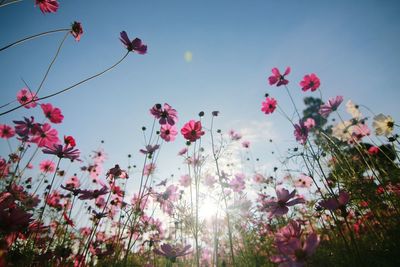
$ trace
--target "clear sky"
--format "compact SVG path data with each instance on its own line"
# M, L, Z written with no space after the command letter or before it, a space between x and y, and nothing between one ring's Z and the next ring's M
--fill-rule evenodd
M68 27L74 20L82 22L84 33L80 42L68 38L42 90L42 94L48 94L64 88L115 63L126 51L118 39L120 31L125 30L131 38L140 37L148 46L148 55L132 54L115 69L99 78L48 101L61 109L65 117L64 122L56 127L61 134L73 135L84 155L96 149L102 139L106 142L104 146L109 156L108 167L118 162L124 165L128 153L140 166L143 158L137 152L144 144L141 132L142 125L151 126L152 119L147 110L154 104L167 102L179 111L179 128L189 119L196 118L201 109L208 114L214 110L222 111L216 126L226 131L233 128L251 135L255 156L266 160L272 149L266 141L272 136L284 147L294 143L292 126L276 113L267 117L260 110L266 91L275 97L280 105L291 114L293 109L283 88L270 87L266 82L272 68L292 66L289 88L300 107L301 99L314 93L302 93L298 84L304 75L315 72L320 78L324 98L340 95L357 103L365 104L377 113L391 114L396 120L400 119L398 106L400 77L400 1L319 1L174 1L97 1L61 0L57 14L42 14L32 0L23 1L0 9L0 47L23 37L49 30ZM2 104L14 99L18 90L24 86L21 77L33 88L37 87L63 36L59 33L33 40L0 53L0 99ZM160 159L161 173L177 172L179 159L174 157L185 141L180 136L174 144L164 146ZM22 109L0 118L0 123L9 123L13 120L29 115L29 110ZM185 62L184 55L189 50L193 56L191 62ZM0 146L3 152L8 146L1 141Z

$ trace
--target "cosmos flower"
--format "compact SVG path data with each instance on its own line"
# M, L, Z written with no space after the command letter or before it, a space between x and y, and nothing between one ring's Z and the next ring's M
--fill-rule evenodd
M46 123L45 123L41 126L35 123L35 126L38 126L32 129L32 133L34 133L34 135L31 139L30 141L35 143L40 147L52 147L52 146L60 143L60 141L58 137L58 133L56 129L52 128L50 124Z
M189 141L194 142L202 136L204 135L204 131L202 131L202 126L200 121L198 121L190 120L189 122L185 124L181 130L181 134L183 135L185 139Z
M249 148L250 146L250 141L243 141L242 143L242 147L245 148Z
M351 128L353 125L354 124L350 121L345 121L335 125L332 129L332 135L338 139L344 142L349 142L352 138L352 133Z
M269 211L269 218L271 218L275 216L281 216L285 215L289 211L288 207L293 206L297 204L305 203L305 200L302 198L296 198L292 200L289 199L291 199L295 196L296 190L293 190L290 194L289 191L283 188L277 188L276 191L277 199L273 198L268 200L263 203L263 207L268 213Z
M74 147L76 146L76 142L74 138L71 136L64 136L64 143L66 147L71 146L69 147Z
M139 151L144 154L147 155L151 155L158 149L159 149L160 146L158 145L153 145L155 146L150 145L146 145L145 148L146 149L140 149Z
M124 31L123 30L120 34L120 39L123 44L124 44L128 51L132 52L136 52L139 54L146 54L147 50L147 45L143 44L141 40L142 39L136 38L130 42L130 40L126 32Z
M50 121L51 122L56 124L61 123L64 117L62 114L60 109L52 106L53 105L49 103L47 104L42 104L40 105L44 113L45 117L49 119Z
M294 127L295 127L294 134L295 137L298 142L303 145L306 143L308 136L309 129L306 127L303 121L299 121L299 124L295 124Z
M49 160L44 160L39 164L39 168L41 172L46 173L53 173L55 170L55 163L53 161Z
M391 116L387 116L381 113L374 117L373 126L375 130L376 135L383 135L387 136L391 134L393 132L394 126L394 121L392 117Z
M308 188L312 186L313 181L311 177L304 174L301 174L295 181L295 186L301 188Z
M304 123L305 127L309 130L315 127L316 124L314 119L312 118L306 118L308 119L304 121Z
M331 112L336 111L339 106L342 102L343 100L343 96L337 96L334 98L330 98L327 103L320 106L319 113L325 118L327 118Z
M76 21L74 21L74 22L71 26L71 32L70 30L71 35L75 38L76 41L80 41L80 39L83 33L83 29L81 23Z
M79 195L80 193L79 199L83 200L87 200L94 199L98 198L98 197L106 194L109 193L108 187L104 186L99 190L80 190Z
M212 188L213 188L215 183L217 182L216 178L212 175L209 174L205 176L204 183L207 187Z
M178 153L179 156L181 156L185 155L188 151L189 150L185 147L181 149Z
M230 181L229 185L232 190L232 191L237 192L242 192L245 188L245 176L243 173L239 173L234 175L236 176Z
M42 13L55 13L57 10L59 6L57 0L35 0L36 6L38 5Z
M190 186L191 182L191 177L188 175L182 175L179 181L179 184L180 182L181 186L186 187Z
M27 140L29 135L32 134L32 130L35 124L34 121L34 117L32 117L29 119L25 117L23 121L13 121L15 125L16 123L15 130L15 131L18 135L20 137L24 140Z
M4 158L0 157L0 179L7 176L9 174L10 164L8 163L7 162Z
M160 246L160 249L154 249L154 252L155 254L163 256L170 260L171 262L175 262L177 257L185 256L186 255L191 253L192 252L188 250L191 248L191 245L186 245L185 247L181 248L178 246L173 246L165 243Z
M354 104L351 100L348 100L347 104L346 102L346 110L353 118L358 120L359 119L363 116L362 115L359 109L358 105Z
M312 92L316 90L320 87L320 79L313 73L309 75L305 75L303 79L300 83L300 87L301 86L303 91L306 91L310 89Z
M146 165L145 166L143 170L143 175L148 176L152 175L154 172L156 168L156 164L154 163L150 163Z
M174 141L178 133L178 132L175 125L172 126L168 124L165 124L161 126L160 132L160 136L163 140L167 142Z
M379 147L375 146L371 146L368 150L368 154L371 155L375 155L379 153Z
M118 164L116 164L113 168L109 169L109 170L106 175L108 179L109 178L112 179L119 178L128 179L129 177L129 176L126 170L122 170Z
M51 147L46 147L43 151L44 154L50 154L55 155L59 158L67 158L71 160L71 161L79 159L79 157L80 153L78 149L74 149L73 147L69 147L63 146L59 144L53 144L53 146Z
M263 103L262 101L262 106L261 111L265 113L265 114L269 114L273 113L276 108L277 104L277 101L273 98L267 97L265 101Z
M161 125L163 125L168 124L172 126L178 121L177 111L170 106L170 105L166 103L165 102L163 107L162 108L161 104L156 104L150 109L150 113L157 119L159 119L160 126Z
M36 107L37 104L35 100L37 99L37 96L34 96L32 92L27 88L22 88L17 94L17 98L18 102L26 108L28 108L27 109Z
M15 135L15 131L14 128L8 125L4 124L0 124L0 138L8 139L14 136Z
M344 191L341 191L338 197L333 197L320 201L318 204L322 207L326 209L334 211L334 210L338 209L342 209L346 206L350 199L350 197L348 193Z
M369 127L365 124L361 123L358 124L351 127L351 132L352 138L349 143L353 143L357 141L360 141L363 137L368 136L370 135L370 131Z
M283 75L280 72L277 68L273 68L272 70L272 74L274 74L268 78L270 86L276 84L276 86L286 85L290 82L289 81L285 79L285 76L289 74L291 70L290 67L287 67Z

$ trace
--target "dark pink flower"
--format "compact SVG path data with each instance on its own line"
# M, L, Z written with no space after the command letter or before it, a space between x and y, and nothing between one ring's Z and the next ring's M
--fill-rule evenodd
M273 75L268 78L270 86L276 84L276 86L286 85L290 82L289 81L285 79L285 76L289 74L291 70L290 67L287 67L284 74L282 75L278 69L273 67L272 72Z
M10 165L5 159L0 157L0 179L7 176L9 173Z
M23 121L13 121L15 125L16 123L15 129L16 133L24 140L27 140L29 135L32 134L32 130L35 124L34 123L34 117L32 117L29 119L25 117Z
M178 246L174 246L165 243L160 246L160 249L154 249L154 253L165 257L171 261L171 262L175 262L177 257L185 256L186 255L191 253L191 251L187 251L191 248L191 245L186 245L185 247L181 248Z
M70 32L75 39L76 41L80 41L80 39L83 33L83 29L80 22L74 21L74 22L71 26L71 30Z
M300 83L300 87L301 86L303 91L307 91L307 90L311 89L312 92L316 90L320 87L320 79L313 73L309 75L305 75L303 79Z
M22 88L17 94L17 99L22 106L23 104L26 109L27 107L27 109L36 107L37 104L36 103L37 96L33 96L35 95L27 88Z
M27 213L21 208L16 205L14 197L8 192L0 193L0 233L8 233L22 231L26 229L31 221L32 214Z
M84 200L96 199L97 198L108 193L109 193L108 187L104 186L99 190L80 190L79 195L80 193L79 199Z
M71 161L79 159L79 157L80 153L78 149L75 149L72 147L63 146L59 144L54 144L50 147L51 146L46 146L46 148L42 150L44 154L50 154L55 155L59 158L67 158L71 160Z
M55 170L55 165L53 161L49 160L43 160L39 165L40 171L44 173L53 173Z
M52 106L52 104L48 103L50 104L41 104L41 107L44 113L45 117L49 119L50 121L51 122L57 124L57 123L61 123L64 117L61 113L61 110L58 108Z
M181 130L181 134L183 135L185 139L189 141L194 142L202 136L204 135L204 131L202 131L202 126L200 121L198 121L190 120L189 122L185 124Z
M277 101L273 98L267 97L265 101L263 102L262 103L262 107L261 111L265 113L265 114L269 114L273 113L276 108L277 104Z
M308 136L309 129L306 127L303 121L300 121L299 124L295 124L294 127L295 127L294 134L296 139L299 143L303 145L306 143Z
M334 196L336 197L329 198L325 200L320 201L318 204L322 207L333 211L337 209L345 209L346 204L349 202L350 197L348 193L344 191L341 191L338 197Z
M172 126L178 121L177 111L170 106L170 105L166 103L165 102L163 107L162 108L161 104L156 104L150 109L150 113L157 119L159 119L159 122L161 125L168 124Z
M328 117L331 112L336 111L339 106L342 102L343 100L343 96L337 96L334 98L330 98L327 103L320 106L319 112L324 118Z
M44 13L55 13L57 10L59 6L57 0L34 0L36 1L36 5L39 5L39 7L43 14Z
M74 138L71 136L64 136L64 143L66 147L74 147L76 146L76 142Z
M126 170L122 170L118 164L116 164L115 167L114 167L110 169L109 170L106 175L108 177L106 178L113 179L119 178L128 179L129 177L129 176Z
M141 39L137 38L131 41L130 40L126 32L124 31L123 30L120 34L120 38L121 42L125 45L128 50L129 51L133 52L135 51L139 54L146 54L147 50L147 45L146 45L142 43Z
M276 191L277 199L273 198L263 203L263 207L268 213L269 211L269 218L271 218L275 216L282 216L286 214L289 210L288 208L289 206L293 206L297 204L305 203L305 200L302 198L296 198L290 201L288 201L294 197L295 197L296 190L293 190L290 194L289 191L283 188L279 188L281 189L276 189Z
M379 153L379 147L375 146L371 146L368 150L368 154L373 155L375 155Z
M8 125L2 124L0 124L0 138L8 139L14 136L15 135L15 131L14 128Z
M174 141L178 133L178 132L175 125L172 126L168 124L165 124L161 126L160 132L160 136L163 140L167 142Z
M40 147L52 147L52 146L60 143L60 141L58 137L58 133L56 129L52 128L50 124L46 123L44 123L40 128L40 125L36 125L32 131L34 134L30 141L37 144Z
M315 127L316 124L314 119L312 118L306 118L308 119L304 121L304 123L305 127L309 130Z

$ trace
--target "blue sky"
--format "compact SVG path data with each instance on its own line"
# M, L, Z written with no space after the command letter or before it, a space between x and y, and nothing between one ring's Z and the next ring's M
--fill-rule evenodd
M180 119L178 126L193 118L202 110L208 114L214 110L222 111L216 126L226 131L233 128L255 135L254 154L265 161L270 160L270 151L274 149L266 141L271 136L276 137L283 150L294 143L292 126L276 113L267 117L260 110L265 92L275 97L281 106L290 113L294 111L283 88L270 87L266 81L272 67L292 66L289 88L299 106L303 97L314 93L302 93L298 84L304 75L314 72L321 78L323 98L340 95L357 103L365 104L377 113L391 114L398 121L399 84L400 40L400 5L398 1L249 1L245 4L240 1L61 1L57 14L42 14L32 1L26 0L0 9L0 47L23 37L49 30L68 27L75 20L82 22L84 33L80 42L68 38L42 90L43 94L52 93L102 70L117 61L126 51L118 39L120 31L125 30L131 38L140 37L148 46L148 54L143 56L132 54L114 70L71 91L48 100L61 109L65 117L63 124L56 127L60 133L75 136L80 149L86 154L97 148L102 138L106 142L104 146L109 156L108 167L118 162L124 165L127 154L132 154L134 160L140 166L143 158L137 152L144 144L141 133L141 126L151 126L152 120L147 110L154 104L167 102L179 111ZM63 36L59 33L33 40L0 53L0 103L15 99L16 92L24 86L21 77L33 88L37 87ZM183 138L178 138L175 143L165 146L160 156L161 176L178 171L176 153L184 144ZM30 114L29 110L22 109L0 118L0 123L6 123ZM192 51L193 60L189 63L184 60L185 51ZM5 142L0 142L2 153L7 147Z

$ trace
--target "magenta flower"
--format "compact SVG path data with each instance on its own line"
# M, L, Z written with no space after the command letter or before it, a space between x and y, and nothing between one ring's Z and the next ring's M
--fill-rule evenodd
M45 123L40 127L39 123L34 125L37 127L33 127L32 132L34 135L31 139L30 141L37 144L40 147L52 147L52 146L60 143L60 141L58 137L58 133L56 129L51 128L51 124Z
M198 121L190 120L189 122L185 124L181 130L181 134L183 135L185 139L189 141L194 142L202 136L204 135L204 131L202 131L202 126L200 121Z
M30 133L31 134L32 134L32 130L34 127L34 117L32 117L29 119L25 117L23 121L13 121L15 125L16 123L15 129L16 133L24 140L27 140Z
M130 40L126 32L124 31L123 30L120 34L120 39L122 43L126 46L127 50L131 52L135 52L135 51L139 54L146 54L147 50L147 45L143 44L141 40L142 39L136 38L130 42Z
M237 192L242 192L245 188L245 175L242 173L237 173L239 174L235 174L235 178L234 178L230 181L229 185L232 190L232 191Z
M57 0L36 0L36 6L39 5L39 7L43 14L44 13L55 13L57 10L59 6Z
M288 208L289 206L293 206L297 204L301 204L306 202L303 198L296 198L290 201L289 200L295 196L296 190L293 190L289 195L289 191L283 188L279 189L276 189L276 191L277 199L273 198L263 203L263 206L266 211L269 212L269 218L271 218L275 216L282 216L286 214L289 210Z
M53 161L49 160L44 160L39 164L39 168L41 172L46 173L53 173L55 170L55 165Z
M35 95L27 88L22 88L17 94L17 98L18 102L26 108L28 108L27 109L36 107L37 104L36 103L37 96L33 96Z
M165 102L163 107L162 108L161 104L156 104L150 109L150 113L157 119L159 119L159 123L162 125L168 124L172 126L178 121L177 111L170 106L170 105L166 103Z
M56 124L61 123L64 117L61 113L61 110L58 108L52 106L52 104L48 103L50 104L42 104L40 105L44 113L45 117L49 119L50 121L51 122Z
M334 197L323 200L318 203L320 206L326 209L333 211L337 209L345 209L346 204L349 202L350 197L348 193L344 191L341 191L338 197Z
M10 165L4 158L0 157L0 179L7 176L9 173L10 169Z
M181 248L177 246L173 246L165 243L160 246L160 249L154 249L154 253L165 257L171 261L171 262L175 262L177 257L185 256L186 255L191 253L191 251L187 251L191 248L191 245L186 245L185 247Z
M63 146L59 144L53 144L52 147L46 147L43 151L44 154L51 154L55 155L59 158L67 158L71 160L71 161L79 159L79 157L80 153L78 149L75 149L72 147Z
M303 91L307 91L307 90L311 89L312 92L316 90L320 87L320 79L313 73L309 75L305 75L303 79L300 83L300 87L301 86Z
M267 97L265 101L263 102L262 103L262 107L261 111L265 113L265 114L269 114L273 113L276 108L277 104L277 101L273 98Z
M76 41L80 41L80 39L83 33L83 29L81 23L76 21L74 21L74 22L71 26L71 32L70 30L71 35L75 38Z
M299 124L295 124L294 127L295 127L294 134L296 139L299 143L303 145L306 143L308 136L309 129L306 126L303 121L300 121Z
M99 190L80 190L79 195L80 193L79 199L84 200L96 199L97 198L108 193L109 193L108 187L104 186Z
M26 229L31 221L32 214L27 213L21 208L16 205L14 197L9 192L4 192L0 194L0 233L6 233L4 234L15 232L22 231Z
M343 100L343 96L337 96L334 98L330 98L327 103L320 106L319 112L324 118L328 117L330 113L337 110L337 109L342 102Z
M316 125L315 120L312 118L306 118L308 119L304 121L304 126L309 130L315 127Z
M175 125L172 126L168 124L165 124L161 126L160 132L160 136L163 140L167 142L174 141L178 133L178 132Z
M15 131L14 128L8 125L4 124L0 124L0 138L8 139L14 136L15 135Z
M273 67L272 72L273 75L268 78L270 86L276 84L276 86L286 85L290 82L289 81L285 79L285 76L289 74L291 70L290 67L287 67L284 74L282 75L278 69Z

